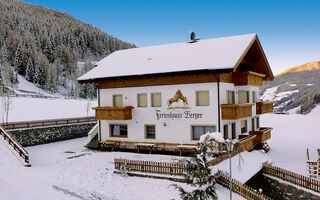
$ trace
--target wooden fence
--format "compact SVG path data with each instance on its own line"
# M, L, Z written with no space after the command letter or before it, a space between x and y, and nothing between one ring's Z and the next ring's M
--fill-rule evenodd
M72 124L88 122L92 122L96 121L95 118L96 117L81 117L77 118L71 118L57 119L47 120L29 121L14 122L8 123L2 123L1 125L4 129L8 130L24 128L28 128L39 127L57 125L61 125Z
M120 171L125 170L137 172L148 173L158 174L171 175L182 176L186 171L186 165L178 163L155 162L149 161L133 160L123 159L119 159L115 158L114 161L115 169ZM234 179L232 179L233 188L233 192L234 192L250 200L270 200L272 199L258 192L246 185L245 185ZM223 186L229 188L229 177L221 172L217 182Z
M29 155L27 151L17 142L1 127L0 128L0 136L1 134L4 138L4 140L7 140L9 144L13 147L14 150L18 152L19 156L23 158L25 162L25 166L31 166L30 163L29 159Z
M238 181L234 179L232 179L232 191L238 194L247 199L252 200L271 200L271 198L261 193ZM223 173L221 173L217 181L219 184L227 188L229 188L229 177Z
M294 184L316 192L319 192L320 194L320 181L312 179L310 179L310 178L293 172L274 166L271 165L267 163L263 163L263 173L270 175L283 180Z
M133 160L123 159L119 159L115 158L114 161L115 169L120 170L127 169L130 171L158 174L182 176L186 169L185 165L178 163L155 162L151 161Z

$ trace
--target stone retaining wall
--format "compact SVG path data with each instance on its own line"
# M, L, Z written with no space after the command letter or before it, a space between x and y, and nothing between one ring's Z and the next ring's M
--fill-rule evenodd
M67 125L60 125L47 127L31 128L26 129L8 130L7 132L18 142L24 147L42 144L60 141L77 138L87 136L88 132L92 129L96 122L90 122L86 123Z

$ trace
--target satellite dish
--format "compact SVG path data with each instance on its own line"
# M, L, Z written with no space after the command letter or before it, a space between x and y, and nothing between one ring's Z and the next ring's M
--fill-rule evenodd
M190 36L191 41L194 42L195 42L196 38L195 40L196 35L195 32L192 32Z

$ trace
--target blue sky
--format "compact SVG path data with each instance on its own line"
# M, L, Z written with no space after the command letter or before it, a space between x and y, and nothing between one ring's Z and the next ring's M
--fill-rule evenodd
M82 21L89 23L114 36L122 40L141 46L146 46L186 41L191 31L195 31L198 37L202 39L250 33L257 33L263 47L272 69L275 74L280 72L287 68L307 62L311 61L320 60L320 1L316 1L306 0L302 1L272 0L223 0L200 1L178 0L143 0L139 1L127 0L23 0L27 2L40 5L67 13Z

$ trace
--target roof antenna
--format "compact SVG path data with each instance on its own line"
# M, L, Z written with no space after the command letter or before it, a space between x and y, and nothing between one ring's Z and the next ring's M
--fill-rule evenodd
M190 36L189 40L190 39L189 43L194 43L198 41L200 39L196 39L196 34L194 30L193 30L190 35Z

